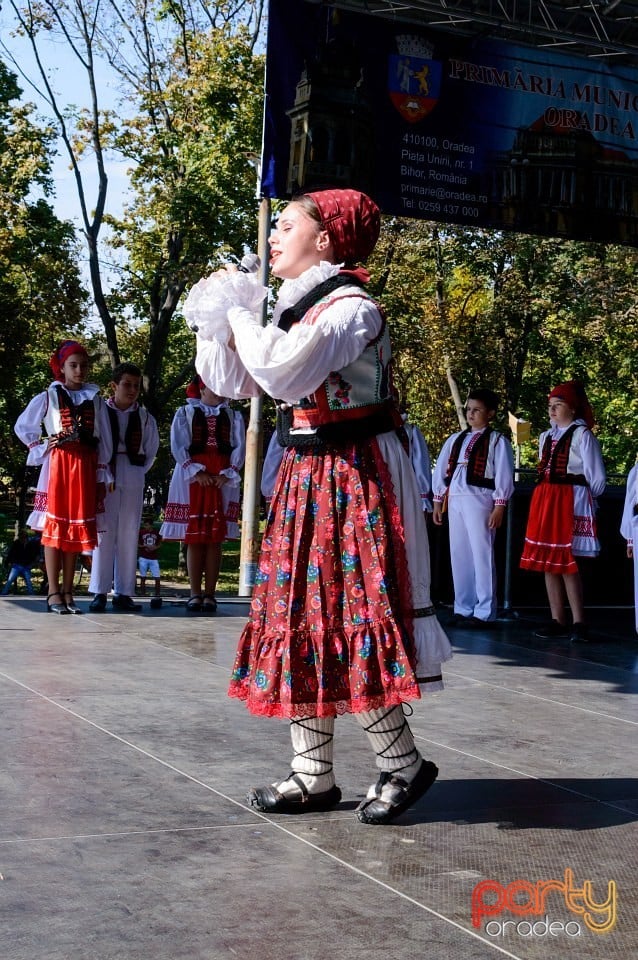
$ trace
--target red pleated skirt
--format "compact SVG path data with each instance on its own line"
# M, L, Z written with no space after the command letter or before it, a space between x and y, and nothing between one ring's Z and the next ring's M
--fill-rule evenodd
M572 485L554 484L540 482L533 492L520 567L524 569L560 574L573 574L579 572L572 550L574 527L574 500Z
M228 694L245 701L251 713L278 717L333 716L346 712L367 711L421 697L414 671L414 649L411 637L411 592L402 525L390 476L376 441L324 453L286 451L273 496L259 561L249 620L240 639Z
M97 546L96 511L97 477L97 451L76 442L71 442L60 447L53 448L50 453L50 467L46 515L42 532L42 544L68 552L79 553L92 550Z
M212 486L202 486L196 482L192 482L189 487L189 518L184 539L185 543L201 544L220 543L225 540L227 529L222 500L221 488ZM229 466L229 457L212 451L193 456L193 461L204 464L207 471L216 475Z

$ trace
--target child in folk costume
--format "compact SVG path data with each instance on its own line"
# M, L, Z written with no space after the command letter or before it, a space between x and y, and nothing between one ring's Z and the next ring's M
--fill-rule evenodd
M50 365L56 379L50 386L31 401L16 423L14 432L29 448L27 465L41 466L33 511L27 520L28 527L41 531L49 590L47 605L48 611L60 614L81 614L73 598L73 582L78 554L93 550L97 544L96 509L104 498L106 486L112 479L109 464L111 457L111 436L108 415L97 385L86 382L89 368L89 358L85 347L76 341L67 339L51 356ZM42 425L47 436L42 440Z
M497 614L497 585L494 549L496 531L502 524L507 504L514 490L514 466L512 449L508 440L489 425L497 413L499 398L491 389L476 389L469 393L465 410L468 426L465 430L455 433L446 440L438 457L433 475L434 524L443 524L443 509L446 504L449 521L450 552L454 589L454 621L465 626L480 626L495 619Z
M544 572L552 619L550 623L535 632L538 637L549 638L571 636L572 642L587 642L581 575L575 558L597 556L601 547L596 534L595 499L603 493L606 483L606 474L600 446L591 429L594 423L594 417L582 384L571 381L556 385L549 395L549 416L551 428L540 436L539 444L540 458L538 484L533 493L520 568ZM573 622L571 631L565 618L565 597L569 604Z
M402 423L393 398L390 344L386 320L364 287L370 275L355 264L371 254L380 229L380 211L369 197L354 190L327 190L296 198L283 211L270 238L272 273L283 281L271 326L263 327L256 319L249 285L257 281L216 274L207 281L211 299L219 286L227 326L212 332L195 312L199 329L196 365L205 378L218 376L216 388L232 395L258 394L260 387L292 407L292 425L270 505L248 623L240 639L229 691L257 715L290 718L293 754L290 774L268 786L251 789L247 799L263 812L301 813L333 807L342 797L333 772L333 734L336 715L351 711L365 731L375 752L379 776L356 811L360 821L385 824L417 801L433 783L438 770L418 752L402 704L420 697L419 681L431 690L442 688L441 663L451 657L451 647L430 605L429 551L423 549L423 519L415 474L396 430Z
M107 595L113 586L112 605L114 609L131 612L140 610L141 606L132 600L136 581L138 534L143 506L145 475L153 463L159 447L159 434L155 418L137 403L141 386L142 370L133 363L122 363L113 368L111 385L113 396L106 401L112 437L111 468L114 480L106 495L103 527L98 546L93 555L89 591L95 595L88 609L92 612L102 613L106 607Z
M634 596L636 620L636 629L638 633L638 461L631 469L627 478L624 505L620 531L627 543L627 557L633 559L634 581Z
M188 613L214 613L217 608L215 593L221 565L223 540L238 538L240 472L245 459L245 425L241 413L230 408L224 398L210 390L198 375L187 389L188 403L176 411L171 428L171 450L176 463L170 483L168 501L160 534L164 540L183 540L187 547L187 563L191 595L186 605Z

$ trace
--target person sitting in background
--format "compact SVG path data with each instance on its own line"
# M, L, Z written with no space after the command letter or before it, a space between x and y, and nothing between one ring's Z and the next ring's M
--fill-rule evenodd
M8 578L1 591L1 595L7 595L18 578L23 577L28 595L34 593L30 570L37 565L40 552L40 545L39 538L29 538L28 531L24 528L10 546L5 561L9 568Z

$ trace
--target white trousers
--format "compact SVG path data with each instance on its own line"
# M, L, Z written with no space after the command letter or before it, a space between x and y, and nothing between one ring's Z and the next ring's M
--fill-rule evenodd
M448 511L450 551L454 590L454 612L463 616L474 616L485 621L495 619L497 612L496 585L496 571L494 557L495 530L488 528L488 519L493 507L493 498L485 496L451 496L448 501Z
M143 505L143 487L117 486L107 494L105 501L104 532L100 534L99 544L93 553L92 569L88 592L108 595L113 585L114 593L133 597L135 591L137 564L138 541Z

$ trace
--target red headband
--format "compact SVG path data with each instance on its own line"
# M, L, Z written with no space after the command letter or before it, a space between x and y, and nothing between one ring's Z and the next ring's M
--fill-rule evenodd
M78 354L88 358L88 353L85 347L75 340L67 340L62 342L58 348L52 355L49 362L50 367L57 381L58 380L63 381L62 367L66 359L73 354Z
M200 399L201 395L201 391L205 385L200 376L196 374L186 387L186 396L190 399Z
M365 261L372 251L378 239L380 228L380 212L378 207L367 195L351 189L336 189L308 193L320 212L323 227L327 230L332 244L336 262L342 262L347 265Z
M595 421L592 409L590 405L583 385L578 381L569 381L556 385L550 393L548 399L560 399L567 403L575 412L576 418L583 419L586 423L588 427L592 428Z

